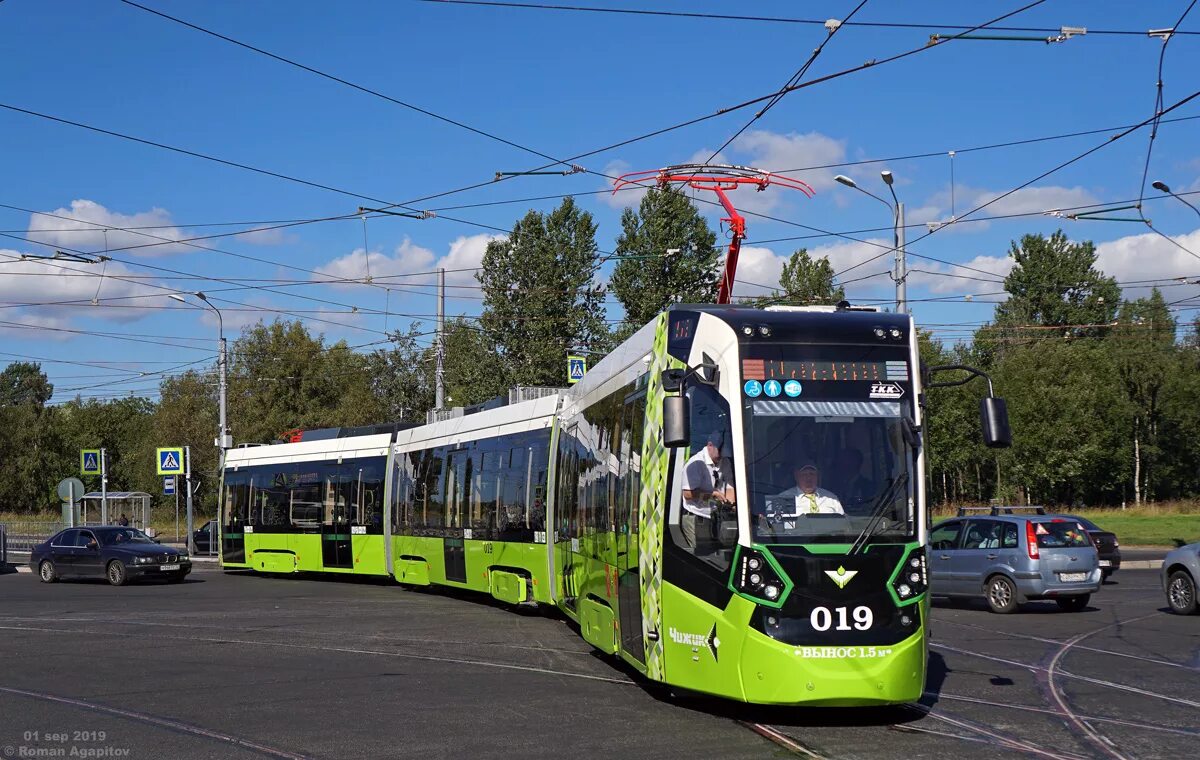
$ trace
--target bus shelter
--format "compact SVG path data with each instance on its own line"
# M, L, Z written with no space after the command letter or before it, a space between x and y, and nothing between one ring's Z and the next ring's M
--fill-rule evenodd
M115 491L106 494L108 523L117 524L122 513L128 518L130 526L146 531L149 525L151 496L144 492L127 492ZM94 510L91 514L97 523L103 513L101 502L103 496L98 490L84 494L80 500L82 508L82 524L89 524L89 509Z

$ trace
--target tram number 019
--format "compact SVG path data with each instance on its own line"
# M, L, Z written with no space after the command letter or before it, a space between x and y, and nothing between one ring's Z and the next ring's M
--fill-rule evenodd
M838 631L848 631L854 629L862 631L870 629L873 623L873 612L868 606L857 606L852 611L845 607L838 607L831 610L826 607L815 607L810 614L810 622L814 630L822 632L827 631L832 627Z

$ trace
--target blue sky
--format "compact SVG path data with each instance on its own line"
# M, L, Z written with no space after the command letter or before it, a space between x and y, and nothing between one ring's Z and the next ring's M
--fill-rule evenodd
M313 329L367 350L383 333L435 313L430 276L399 277L443 266L452 269L449 313L478 314L480 293L471 274L487 242L531 207L549 211L555 200L452 209L448 207L602 190L609 180L595 174L523 177L413 205L441 213L434 219L372 218L365 226L357 217L201 242L222 252L145 244L254 227L195 225L351 215L367 201L0 109L1 205L70 217L62 220L0 206L0 362L40 358L63 399L154 392L158 373L212 362L214 315L167 299L168 292L204 290L224 313L227 334L284 310L310 318ZM910 223L945 222L1104 142L1111 132L980 152L964 148L1135 123L1152 116L1160 41L1143 33L1175 24L1187 2L1137 3L1048 2L1002 23L1017 26L1143 31L1142 35L1085 35L1060 43L958 41L789 94L721 155L726 161L776 171L929 152L935 157L798 172L818 193L811 201L793 190L734 194L738 207L794 224L749 215L739 292L763 292L749 283L773 284L785 257L802 245L844 271L852 301L890 299L889 256L863 264L890 244L890 213L877 202L831 180L839 172L887 198L877 172L890 168ZM574 156L770 92L786 81L827 34L822 26L397 2L279 3L143 1L146 5L555 157ZM545 160L112 0L0 1L0 103L136 136L397 204L544 164ZM1171 302L1200 293L1169 278L1200 277L1200 261L1138 224L1059 220L1041 211L1137 198L1149 137L1144 129L926 238L926 227L911 228L909 297L917 320L951 341L990 317L1010 241L1024 233L1056 230L1099 244L1101 266L1122 282L1159 280ZM904 3L870 0L854 20L929 23L928 30L845 26L807 73L810 79L922 46L942 25L979 23L1019 8L1019 2ZM577 161L604 175L706 158L752 116L751 108ZM1162 125L1149 172L1179 192L1200 191L1200 119ZM856 4L641 0L597 6L842 20ZM1168 105L1197 90L1200 36L1179 35L1166 50L1163 98ZM1200 254L1200 216L1172 198L1146 203L1155 227ZM593 194L577 198L598 219L600 249L613 250L621 206L636 197ZM14 262L12 256L67 248L95 253L138 245L105 266ZM304 285L313 278L364 278L370 269L372 284ZM1170 115L1200 117L1200 97ZM1032 215L978 223L974 217L1016 213ZM1178 303L1183 319L1195 316L1195 300ZM1200 31L1200 11L1180 28Z

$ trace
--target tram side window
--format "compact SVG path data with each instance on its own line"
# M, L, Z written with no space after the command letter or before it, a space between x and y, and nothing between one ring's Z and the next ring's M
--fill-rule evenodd
M729 569L737 536L736 505L736 486L733 475L732 435L728 402L712 387L694 383L686 392L690 400L692 437L689 457L683 464L680 508L671 512L671 528L668 532L680 547L722 571Z
M412 495L412 485L409 454L394 456L392 473L391 510L391 528L393 533L398 533L402 525L411 524L411 517L409 513Z
M353 524L366 526L371 533L382 532L383 519L384 460L373 458L347 461L343 466L343 477L348 476L351 484L349 513Z
M575 528L578 511L578 446L575 436L575 428L573 427L561 436L559 448L559 493L556 519L558 531L561 537L568 538L577 536Z
M626 400L623 413L624 422L621 438L619 491L618 500L621 506L617 521L617 529L632 535L638 533L639 505L641 487L640 468L644 431L645 397L644 393L631 400Z

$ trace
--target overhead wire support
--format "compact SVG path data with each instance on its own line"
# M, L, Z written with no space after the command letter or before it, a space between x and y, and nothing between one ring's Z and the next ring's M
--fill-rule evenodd
M359 214L368 213L375 213L393 216L423 220L437 217L437 213L432 211L424 210L417 212L397 212L386 209L364 207L360 206L358 209Z
M28 260L63 261L68 261L78 263L93 264L106 262L111 260L110 256L70 252L55 250L54 254L49 256L31 253L21 253L18 259L22 261Z
M1062 26L1058 35L1046 36L1022 36L971 34L959 34L945 35L936 33L930 35L929 42L930 46L951 40L1013 41L1032 42L1039 42L1047 44L1062 43L1076 36L1082 36L1087 34L1087 29L1083 27L1074 27Z
M512 172L500 171L495 172L493 182L498 182L506 178L525 176L567 176L582 173L589 173L585 167L572 164L569 169L560 171L533 170L527 171L516 171Z

